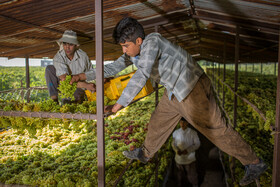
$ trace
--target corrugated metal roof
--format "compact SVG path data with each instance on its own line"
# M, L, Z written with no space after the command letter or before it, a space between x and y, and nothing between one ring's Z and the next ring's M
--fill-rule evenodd
M143 24L146 34L155 31L155 26L158 25L158 31L165 37L179 44L192 54L197 54L195 58L204 59L208 59L222 62L224 44L226 43L226 52L227 62L234 62L234 56L236 25L240 26L240 58L241 62L270 62L277 61L278 55L279 30L280 24L280 1L264 0L153 0L129 1L125 0L103 1L104 35L104 59L109 60L115 60L121 53L120 47L114 44L111 37L113 29L117 22L125 16L131 16L137 19ZM53 58L58 49L56 42L61 36L65 29L72 29L78 33L81 48L87 52L91 59L95 59L94 40L95 25L94 20L94 1L90 0L77 1L71 0L0 0L0 56L12 58L29 56L31 58L37 58L46 57Z

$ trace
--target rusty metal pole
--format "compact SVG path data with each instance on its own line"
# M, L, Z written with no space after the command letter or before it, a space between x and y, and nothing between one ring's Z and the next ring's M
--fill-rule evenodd
M213 84L212 82L214 88L215 85L214 84L214 61L213 63L214 59L212 62L212 80Z
M216 75L215 77L216 73L216 62L214 62L213 66L214 65L213 69L214 67L213 71L214 69L214 77L213 75L214 81L213 79L214 83L214 87L216 90ZM214 57L214 61L216 61L215 59Z
M277 63L275 63L274 66L274 74L276 77L276 69Z
M239 53L239 26L236 26L235 46L235 77L234 81L235 85L234 88L234 92L236 93L238 89L238 71ZM234 106L233 127L235 128L237 124L237 96L238 95L234 94ZM232 163L230 168L231 172L231 176L233 181L236 181L235 176L235 169L236 165L235 163L235 159L236 158L232 157Z
M279 41L278 46L279 44L278 55L278 70L277 85L277 89L276 108L276 114L275 131L275 135L274 140L275 138L274 145L274 149L273 164L272 187L279 187L280 185L280 169L279 171L280 165L280 139L279 135L280 131L280 27L279 29Z
M25 60L26 72L26 84L27 92L26 97L28 104L30 101L30 89L29 91L30 85L30 79L29 64L29 56L26 56Z
M101 0L95 0L95 36L96 58L96 70L97 102L97 143L98 175L98 186L100 187L104 187L105 185L105 150L104 125L104 73L103 50L103 1Z
M218 88L218 92L217 92L220 99L220 86L219 82L220 74L220 61L218 64L218 77L217 82L218 86L217 84Z
M224 62L223 67L223 82L225 82L226 76L226 41L224 41L223 54L223 64ZM225 99L225 92L224 87L225 87L223 83L223 87L222 90L223 88L223 92L222 105L224 109Z
M236 28L235 46L235 77L234 81L235 83L234 92L236 93L238 89L238 70L239 54L239 29L240 29L238 25ZM237 96L235 93L234 98L234 116L233 123L234 127L236 127L237 119Z

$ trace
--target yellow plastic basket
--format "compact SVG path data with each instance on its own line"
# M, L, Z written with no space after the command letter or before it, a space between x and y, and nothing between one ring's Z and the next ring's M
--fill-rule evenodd
M104 95L105 95L111 100L117 100L120 96L122 93L124 89L135 72L133 72L128 74L120 76L110 80L110 82L105 83L104 86ZM143 88L134 99L135 100L145 96L153 92L153 88L150 80L148 80ZM86 94L88 98L88 100L93 101L97 100L96 99L96 93L91 93L90 91L86 91Z
M111 80L110 83L111 90L112 90L117 97L120 97L124 89L135 72L133 72L128 74L127 74L116 78ZM148 80L143 88L134 99L135 100L145 96L153 92L153 88L150 80Z

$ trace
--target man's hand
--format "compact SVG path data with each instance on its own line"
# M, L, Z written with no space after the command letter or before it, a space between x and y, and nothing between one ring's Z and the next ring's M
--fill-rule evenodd
M72 75L72 80L71 78L70 84L74 84L72 83L86 80L86 76L85 73L80 73L82 74Z
M87 83L86 87L85 88L90 91L93 92L97 91L96 90L96 85L93 83Z
M104 83L110 82L111 79L113 79L113 77L108 77L110 78L104 78Z
M60 76L59 77L60 81L64 81L66 79L66 75L68 74L64 74Z
M188 154L188 152L186 148L185 150L181 151L182 150L178 150L178 153L177 151L178 155L184 155Z
M95 92L96 90L96 85L93 83L82 82L78 82L77 84L77 88L84 88L92 92Z
M105 106L104 111L104 113L112 112L115 113L122 108L122 105L121 105L117 103L114 105Z

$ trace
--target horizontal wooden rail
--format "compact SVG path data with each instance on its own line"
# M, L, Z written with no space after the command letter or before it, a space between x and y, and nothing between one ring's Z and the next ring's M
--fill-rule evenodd
M23 88L12 89L8 90L0 91L0 95L2 93L8 93L17 91L26 90L33 90L31 89L38 90L46 90L49 88L42 86L37 86L37 87Z
M0 109L0 116L4 116L19 117L29 117L46 118L50 118L67 119L80 119L91 120L95 120L96 118L96 114L92 114L74 113L61 113L43 112L30 112L12 111L1 111Z

